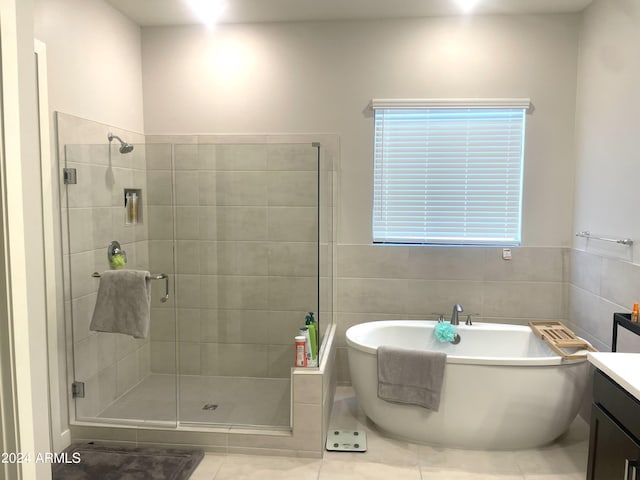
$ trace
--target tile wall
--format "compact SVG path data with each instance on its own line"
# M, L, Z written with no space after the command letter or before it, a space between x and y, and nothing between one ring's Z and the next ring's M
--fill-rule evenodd
M640 283L640 265L620 257L629 253L629 247L621 246L612 246L615 251L607 252L575 249L571 249L571 270L569 280L569 301L568 320L571 328L589 341L601 351L610 351L612 336L612 317L615 312L630 312L634 302L640 302L640 292L637 288ZM620 327L617 351L640 353L640 338Z
M174 343L178 332L180 373L191 375L221 375L259 377L289 377L293 356L293 337L303 323L306 312L317 310L318 301L317 198L317 152L310 144L252 143L220 144L221 137L152 137L147 158L149 198L150 262L164 271L175 274L175 300L154 306L154 321L151 332L151 368L154 373L175 373ZM174 141L175 183L172 178L171 159L160 152L167 141ZM177 272L173 272L172 258L174 229ZM172 316L173 301L177 302L177 331ZM172 182L175 187L175 203L171 193Z
M337 359L338 383L350 384L345 333L350 326L367 321L401 319L436 319L435 313L443 313L450 319L453 304L459 303L464 307L463 319L470 312L477 321L524 324L531 320L561 320L567 318L569 302L569 287L566 281L570 264L569 250L562 248L546 248L524 247L512 249L512 260L502 260L502 248L474 247L444 247L349 245L339 245L337 249Z

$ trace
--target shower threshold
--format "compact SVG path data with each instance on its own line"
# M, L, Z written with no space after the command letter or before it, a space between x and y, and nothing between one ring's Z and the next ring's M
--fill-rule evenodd
M182 375L179 380L179 412L177 406L175 375L159 374L150 374L133 388L116 400L97 416L96 421L115 424L122 422L128 425L132 422L150 423L196 426L234 426L256 428L290 429L290 415L291 387L289 378L260 378Z

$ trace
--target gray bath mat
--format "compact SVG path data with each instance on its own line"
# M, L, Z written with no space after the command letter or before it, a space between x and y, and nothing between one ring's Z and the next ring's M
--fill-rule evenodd
M66 462L52 464L52 480L187 480L193 472L203 457L203 452L195 450L170 449L116 446L88 443L73 444L64 450ZM80 459L79 463L72 463Z

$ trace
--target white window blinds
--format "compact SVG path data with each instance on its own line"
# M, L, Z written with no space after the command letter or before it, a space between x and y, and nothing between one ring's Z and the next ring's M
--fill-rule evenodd
M443 100L434 101L416 100L394 101L374 99L375 123L373 232L373 241L379 243L394 243L468 245L516 245L520 244L524 138L526 109L530 106L527 99L489 101Z

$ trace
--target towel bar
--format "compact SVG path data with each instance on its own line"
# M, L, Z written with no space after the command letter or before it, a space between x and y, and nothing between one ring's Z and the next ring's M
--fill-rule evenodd
M630 246L635 242L630 238L614 238L601 236L597 236L588 231L583 231L576 233L576 237L581 237L589 239L602 240L600 241L610 242Z
M161 302L164 303L168 300L169 296L169 276L164 273L158 274L151 274L151 280L160 280L165 279L165 295L161 298ZM91 276L94 278L100 278L101 274L98 272L94 272Z

